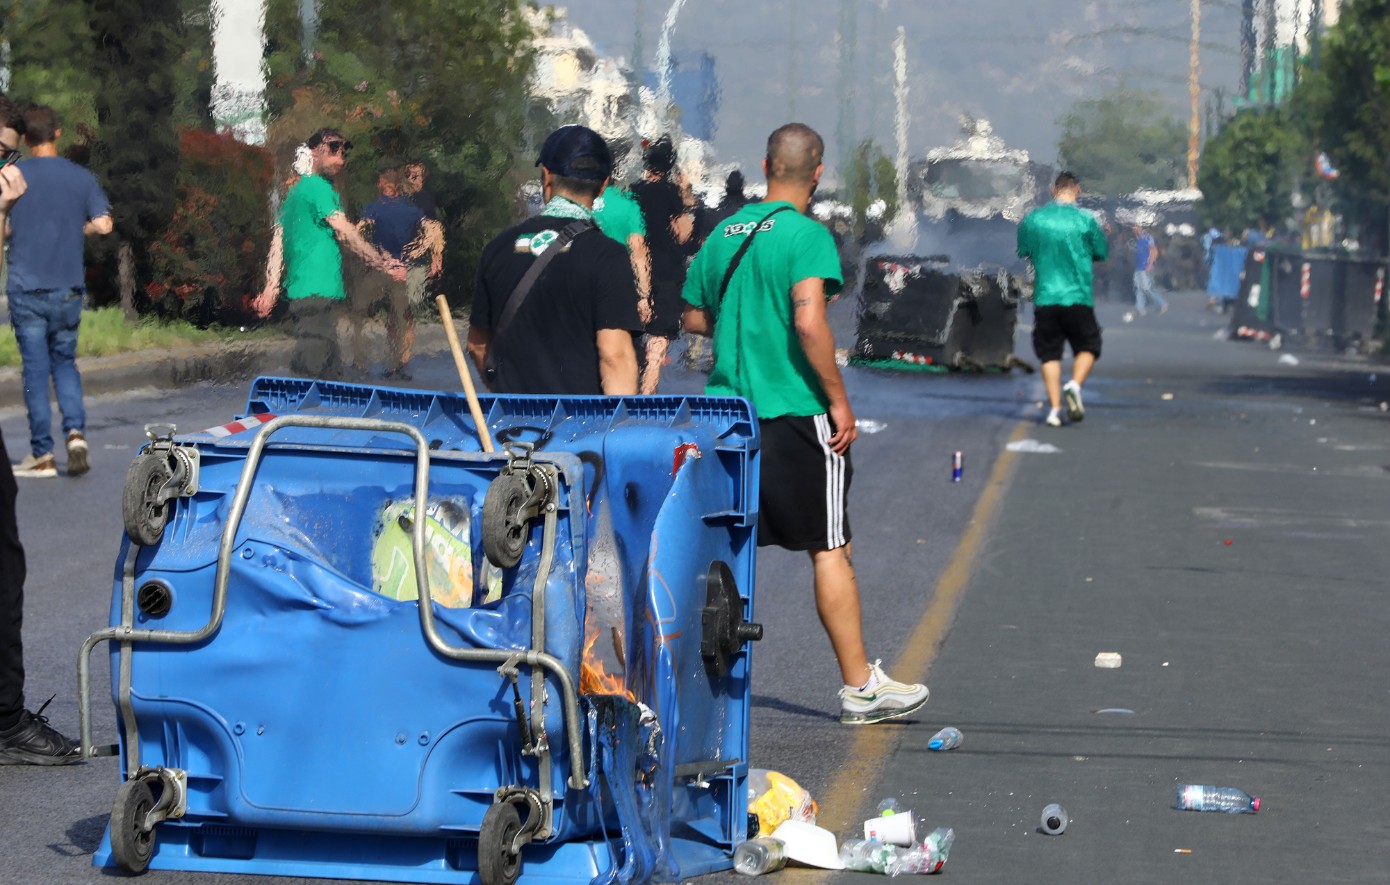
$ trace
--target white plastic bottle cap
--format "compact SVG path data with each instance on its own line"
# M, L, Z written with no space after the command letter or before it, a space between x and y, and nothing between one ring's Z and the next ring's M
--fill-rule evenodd
M1096 655L1094 662L1095 667L1109 669L1120 668L1122 664L1122 657L1120 653L1112 652L1101 652Z

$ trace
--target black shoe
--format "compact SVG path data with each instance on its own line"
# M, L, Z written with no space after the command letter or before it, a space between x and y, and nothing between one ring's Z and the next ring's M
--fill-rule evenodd
M80 746L67 738L50 726L42 712L54 698L50 697L35 714L23 710L19 723L7 731L0 731L0 765L24 764L43 765L65 765L81 761Z

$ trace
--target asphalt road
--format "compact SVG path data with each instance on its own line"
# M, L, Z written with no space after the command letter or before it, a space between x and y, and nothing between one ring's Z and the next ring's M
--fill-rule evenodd
M928 677L933 700L913 721L853 730L837 723L836 670L810 601L810 569L802 555L762 551L755 602L768 635L755 649L750 763L793 775L820 800L822 821L846 838L883 795L896 795L929 826L953 826L958 834L946 875L975 882L1382 881L1390 850L1386 673L1390 612L1378 592L1390 565L1383 498L1389 481L1390 375L1362 362L1304 355L1291 367L1263 347L1212 340L1218 323L1195 296L1178 296L1170 315L1129 326L1105 308L1106 352L1088 392L1088 420L1057 431L1037 426L1040 382L1028 375L896 375L851 368L846 374L859 419L883 425L856 443L851 512L870 652L900 679ZM241 411L245 387L201 383L176 391L137 391L96 398L89 405L94 471L85 478L23 481L19 514L30 565L25 637L31 707L56 692L49 716L67 734L76 732L75 659L82 638L105 623L120 532L119 500L124 471L149 421L173 421L186 431L221 424ZM92 883L109 877L90 866L120 777L114 759L60 769L0 767L0 883ZM1228 816L1171 810L1177 782L1237 785L1264 798L1259 816ZM415 387L454 389L448 357L429 357L418 366ZM1038 813L1049 800L1065 804L1073 821L1061 838L1036 834ZM0 428L16 457L27 436L22 409L0 410ZM951 753L927 753L926 740L946 723L963 729L966 743ZM266 882L262 877L150 873L148 882ZM97 691L97 741L115 741L109 694ZM787 870L786 881L848 881L853 875ZM698 391L699 378L675 370L667 391ZM1101 650L1122 653L1120 669L1098 670L1092 661ZM965 482L950 483L950 455L965 453ZM1057 446L1055 454L1007 450L1029 440ZM95 684L106 686L105 656L97 654Z

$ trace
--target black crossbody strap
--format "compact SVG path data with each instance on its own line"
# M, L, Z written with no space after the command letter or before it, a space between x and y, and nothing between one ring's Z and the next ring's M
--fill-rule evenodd
M502 314L493 331L485 363L485 369L492 372L495 368L496 345L505 333L540 276L552 259L563 251L566 246L582 233L595 228L593 221L575 220L561 228L555 240L536 258L508 297Z
M725 273L719 289L717 303L721 305L734 274L741 261L751 246L754 238L757 234L772 217L783 211L791 211L793 207L789 206L782 206L775 209L759 221L753 230L745 239L733 257Z

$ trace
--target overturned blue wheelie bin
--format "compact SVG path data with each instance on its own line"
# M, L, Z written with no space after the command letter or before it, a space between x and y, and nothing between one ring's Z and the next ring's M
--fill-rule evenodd
M419 882L666 882L730 867L733 847L745 837L750 641L762 635L752 620L759 435L746 401L728 398L480 397L486 434L480 435L464 396L294 379L255 380L244 415L221 427L178 436L170 425L147 427L151 441L130 466L122 504L126 528L116 569L110 625L85 642L78 662L83 753L119 752L123 777L96 864L138 873L146 868ZM108 641L119 745L93 746L89 658Z

